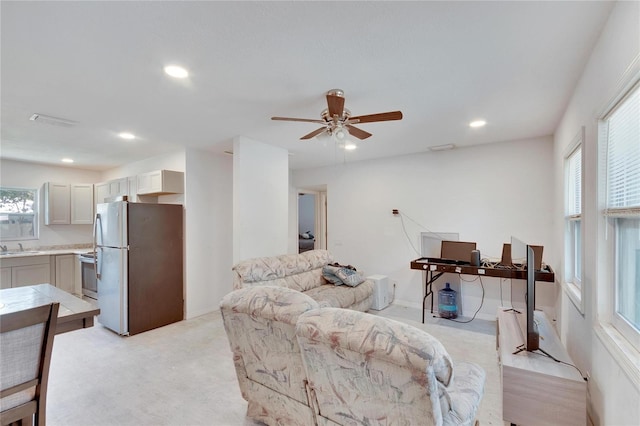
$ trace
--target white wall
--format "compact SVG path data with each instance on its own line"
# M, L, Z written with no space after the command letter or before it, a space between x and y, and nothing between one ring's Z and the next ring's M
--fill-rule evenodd
M328 247L337 261L354 265L367 275L382 274L397 283L395 302L421 308L424 273L410 269L410 261L420 256L420 233L425 231L458 232L462 241L475 241L483 257L500 258L503 244L514 235L530 243L544 246L544 261L555 264L557 253L552 244L551 228L553 204L552 138L547 138L491 144L448 151L434 152L363 162L349 163L317 169L293 171L292 185L297 188L327 184ZM510 282L503 283L503 301L500 300L500 280L486 277L482 279L485 289L485 300L478 317L494 319L498 306L510 304ZM461 294L464 315L472 315L480 304L482 293L479 280L473 283L463 283ZM538 283L537 305L554 316L556 290L554 283ZM513 280L514 305L524 306L524 281ZM399 209L403 217L391 215L392 209ZM410 240L403 234L402 219Z
M61 183L94 183L100 181L100 172L78 169L71 167L60 167L0 159L0 185L5 187L30 188L37 188L39 192L39 202L42 207L42 186L46 181ZM17 248L18 242L22 243L25 248L48 247L81 244L90 244L92 240L92 225L44 225L44 216L40 214L39 222L40 236L39 240L17 241L10 241L4 242L0 240L0 244L7 245L10 249Z
M233 263L250 258L283 254L287 252L289 240L289 183L288 154L286 150L268 145L245 137L239 137L234 140L233 173Z
M584 226L583 246L585 251L583 264L584 314L580 311L563 291L560 316L562 336L570 354L580 369L592 375L589 384L589 413L595 425L637 425L640 418L640 383L633 383L613 356L611 351L595 333L594 326L598 321L598 305L603 299L597 287L605 282L599 278L598 233L597 181L598 165L597 134L597 118L617 91L620 80L633 61L640 61L640 2L617 2L592 54L555 134L554 143L555 192L554 197L556 205L553 244L559 248L563 247L563 158L566 150L581 126L585 126L585 141L583 145L586 160L583 166L584 188L583 196L584 208L583 214ZM640 356L636 351L635 357Z
M221 156L200 150L188 149L186 155L185 193L188 206L186 210L186 228L185 237L187 246L186 251L186 317L190 318L219 309L219 302L232 288L232 250L233 238L231 225L232 221L233 159L228 155Z

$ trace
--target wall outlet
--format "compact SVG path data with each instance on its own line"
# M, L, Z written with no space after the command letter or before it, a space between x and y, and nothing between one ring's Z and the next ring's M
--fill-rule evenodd
M397 215L399 214L399 210L397 209L393 209L392 212L393 215Z

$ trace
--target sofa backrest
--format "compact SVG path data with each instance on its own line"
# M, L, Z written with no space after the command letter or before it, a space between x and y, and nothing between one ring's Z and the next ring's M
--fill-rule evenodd
M331 308L323 308L303 313L298 320L296 332L306 371L313 405L317 406L316 413L338 424L419 424L442 425L444 413L449 413L449 400L446 388L453 379L452 360L440 342L424 331L390 319L350 310Z
M305 387L306 377L302 364L302 360L295 334L295 325L299 315L307 311L318 308L318 303L305 294L285 288L268 286L256 286L233 291L224 297L220 306L225 328L234 357L234 362L241 390L246 399L252 387L245 381L249 380L296 400L305 405L309 405Z
M266 285L284 287L303 292L326 283L322 277L322 267L333 261L331 254L326 250L311 250L304 253L254 258L242 261L233 266L234 276L234 289L262 285Z

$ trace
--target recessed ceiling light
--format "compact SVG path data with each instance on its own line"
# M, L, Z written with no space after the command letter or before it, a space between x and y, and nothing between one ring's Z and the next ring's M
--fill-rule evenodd
M175 78L184 78L188 77L189 73L186 69L179 66L173 65L169 65L164 68L165 73Z
M482 127L486 125L486 121L484 120L476 120L469 123L469 125L470 127L475 128Z
M63 158L61 161L65 163L73 163L74 161L73 159L69 158Z
M134 135L131 133L125 132L121 132L123 133L119 133L118 136L124 139L129 140L135 139L135 135Z

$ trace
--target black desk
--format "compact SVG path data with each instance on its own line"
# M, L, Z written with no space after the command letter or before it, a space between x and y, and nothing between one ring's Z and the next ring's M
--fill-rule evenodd
M420 270L427 272L425 276L425 290L423 299L422 316L422 323L424 323L427 297L431 295L431 313L433 313L433 298L432 283L445 273L452 273L483 276L527 280L527 271L516 267L494 266L472 266L469 262L455 261L444 259L422 257L411 261L410 265L411 269ZM552 269L548 265L542 270L535 271L535 280L545 282L555 282L555 275Z

